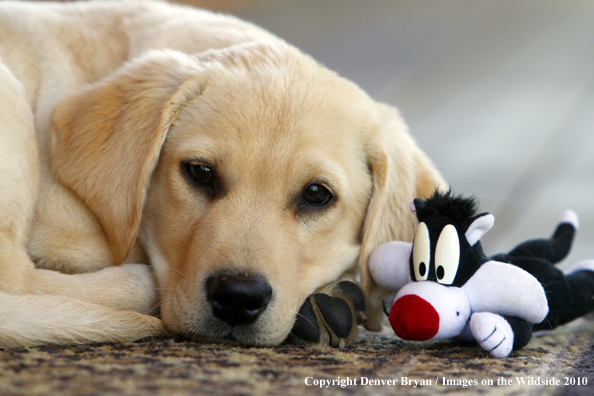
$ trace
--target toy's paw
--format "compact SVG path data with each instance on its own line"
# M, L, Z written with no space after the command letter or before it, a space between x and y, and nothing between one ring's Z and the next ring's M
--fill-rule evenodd
M513 348L514 334L510 325L505 318L496 314L485 312L480 312L472 315L470 321L470 329L474 338L482 348L486 350L494 357L505 357L509 355Z
M353 343L358 333L357 325L366 322L364 294L357 284L349 281L343 281L320 293L316 293L308 297L301 307L298 314L291 334L300 339L310 342L334 346L342 348Z

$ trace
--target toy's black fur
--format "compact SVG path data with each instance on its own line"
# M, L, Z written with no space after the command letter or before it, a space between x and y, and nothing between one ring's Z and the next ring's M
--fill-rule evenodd
M419 221L425 221L424 219L428 217L436 217L434 216L444 217L449 223L458 224L466 228L470 225L469 220L475 217L478 213L479 203L475 197L467 197L460 195L455 195L451 189L446 192L442 193L437 190L433 193L431 197L423 201L419 199L415 199L416 215Z
M466 197L454 194L451 190L442 193L437 190L425 201L418 199L414 200L418 220L425 223L429 230L431 247L431 251L435 252L438 239L441 232L446 225L451 224L455 226L458 234L460 245L460 265L452 286L461 286L466 283L481 265L488 260L483 251L480 241L471 247L465 237L465 233L474 220L487 213L478 214L478 200L473 197ZM429 273L428 280L437 281L436 274L435 261L433 255L429 264ZM414 278L414 270L411 256L410 268L412 280Z

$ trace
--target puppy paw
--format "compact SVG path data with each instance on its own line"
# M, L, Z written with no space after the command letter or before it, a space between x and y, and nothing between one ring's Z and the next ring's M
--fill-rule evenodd
M506 319L499 315L486 312L480 312L472 315L470 321L470 329L474 338L482 348L488 351L492 357L507 357L511 352L513 348L514 334L510 325Z
M308 297L301 307L298 314L291 334L300 339L310 342L342 348L353 343L358 334L358 325L366 322L365 305L365 297L358 285L349 281L343 281L321 292Z

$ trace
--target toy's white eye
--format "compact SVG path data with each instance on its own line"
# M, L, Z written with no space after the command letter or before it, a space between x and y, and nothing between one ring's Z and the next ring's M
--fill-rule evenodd
M417 281L426 280L428 276L430 260L430 244L429 231L425 223L421 222L418 226L413 243L413 263L415 279Z
M459 265L460 253L460 245L457 230L453 225L448 224L443 229L438 239L435 255L436 278L439 283L448 285L452 284L457 273Z

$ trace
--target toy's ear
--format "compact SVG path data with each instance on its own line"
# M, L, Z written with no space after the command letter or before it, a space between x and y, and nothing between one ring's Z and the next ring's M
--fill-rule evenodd
M465 236L470 246L474 246L494 225L494 216L489 213L483 213L474 217L472 222L465 233Z
M188 102L201 95L204 83L197 72L197 62L187 55L171 51L160 51L150 53L126 65L103 80L91 85L61 102L52 113L51 151L54 170L60 181L77 195L95 215L104 229L116 265L124 261L130 250L137 234L150 176L157 162L161 148L171 124Z
M416 214L416 213L418 209L426 207L426 202L419 198L414 198L416 199L411 200L409 204L411 212Z
M372 278L378 286L390 291L396 291L403 287L407 283L411 282L409 266L409 262L412 250L412 243L400 241L391 241L379 246L371 255L369 259L369 270Z
M416 213L415 199L413 199L409 202L409 206L411 213Z
M548 313L548 305L545 292L542 286L536 278L525 270L513 265L495 261L490 261L483 264L461 289L466 292L473 312L488 312L517 317L532 323L539 323L544 320Z
M428 197L439 187L443 185L441 177L431 162L419 148L408 133L407 127L394 108L378 103L375 107L375 121L372 127L365 129L362 139L372 179L372 196L366 213L359 264L363 289L370 303L367 308L368 320L365 324L366 329L380 331L382 318L381 297L386 294L386 290L378 286L369 273L368 262L369 256L378 246L391 240L412 241L416 222L415 216L410 213L409 202L413 197Z

